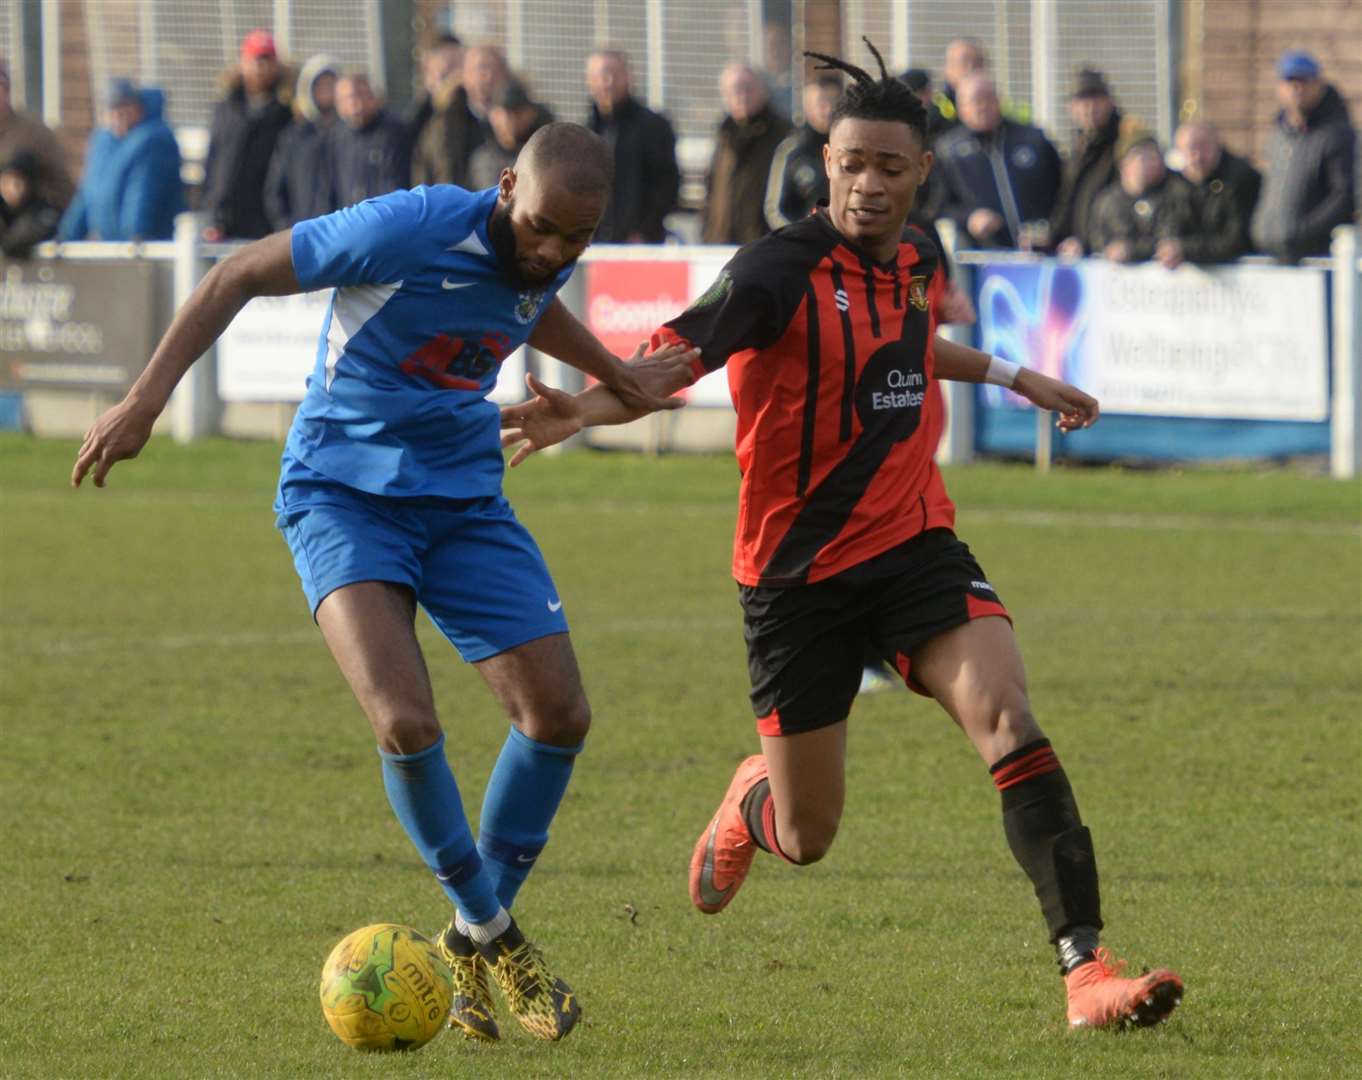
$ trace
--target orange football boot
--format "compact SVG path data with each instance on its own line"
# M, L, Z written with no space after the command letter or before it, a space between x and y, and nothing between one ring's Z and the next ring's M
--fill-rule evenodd
M1178 974L1166 969L1159 969L1136 978L1121 977L1126 962L1114 960L1106 948L1098 948L1094 959L1071 970L1065 977L1068 1001L1068 1021L1071 1028L1102 1027L1152 1026L1165 1020L1182 1000L1183 984Z
M746 878L757 849L743 816L740 804L752 787L768 775L767 763L762 755L754 755L744 760L737 768L717 812L696 843L690 864L689 883L692 901L700 911L709 914L718 913L728 904Z

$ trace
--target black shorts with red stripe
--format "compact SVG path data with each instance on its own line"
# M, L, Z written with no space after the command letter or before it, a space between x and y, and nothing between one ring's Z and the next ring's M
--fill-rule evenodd
M759 734L768 735L794 734L835 724L846 718L859 688L866 654L878 655L894 666L912 690L931 696L911 675L911 655L921 644L957 626L982 616L1010 617L968 547L948 529L932 529L838 575L810 584L790 586L740 586L753 702Z

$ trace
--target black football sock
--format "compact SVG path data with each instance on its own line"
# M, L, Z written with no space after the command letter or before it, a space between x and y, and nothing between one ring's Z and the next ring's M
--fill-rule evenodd
M1033 884L1052 941L1058 948L1062 972L1090 960L1097 944L1097 933L1102 928L1097 868L1089 831L1082 825L1072 789L1048 739L1038 739L1010 753L990 766L990 773L1001 795L1004 829L1011 852Z

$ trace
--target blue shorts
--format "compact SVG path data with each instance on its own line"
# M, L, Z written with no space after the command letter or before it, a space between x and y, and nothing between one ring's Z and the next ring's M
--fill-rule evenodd
M535 639L569 630L560 599L538 547L502 495L468 499L384 497L353 489L291 462L276 498L277 525L287 540L314 618L321 601L336 588L364 581L386 581L408 586L431 619L467 662L479 661Z

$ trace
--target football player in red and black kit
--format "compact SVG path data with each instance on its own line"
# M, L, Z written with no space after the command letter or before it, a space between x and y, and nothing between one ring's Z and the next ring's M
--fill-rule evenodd
M953 533L954 509L933 459L944 421L937 379L1002 383L1057 416L1062 431L1090 426L1098 417L1098 402L1072 386L935 336L934 306L944 283L939 254L923 233L904 225L916 191L931 168L925 108L906 86L882 73L880 80L835 58L809 53L855 79L833 114L826 156L831 205L740 249L706 294L656 333L653 344L686 343L696 350L694 376L725 365L738 415L736 452L742 473L734 561L744 614L753 702L762 752L741 763L717 812L696 843L690 869L691 899L705 913L720 912L740 889L758 849L801 866L822 859L834 839L843 809L847 720L868 645L893 664L910 687L937 700L972 740L999 791L1006 841L1035 888L1065 980L1070 1026L1150 1025L1166 1018L1182 997L1182 981L1168 969L1126 979L1097 940L1102 925L1094 851L1064 770L1032 714L1022 662L1008 612L967 546ZM573 397L531 381L538 398L504 411L505 445L521 444L511 464L590 425L625 422L638 416L600 386Z

